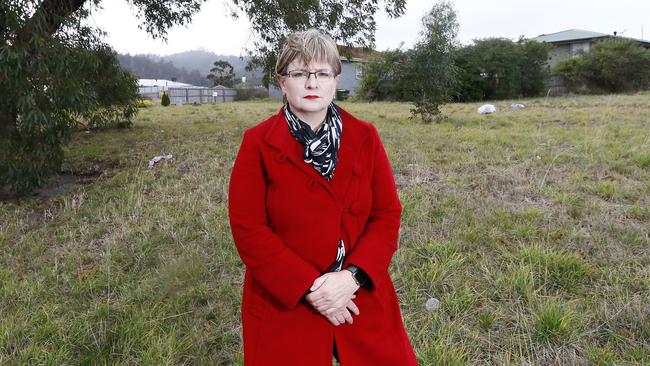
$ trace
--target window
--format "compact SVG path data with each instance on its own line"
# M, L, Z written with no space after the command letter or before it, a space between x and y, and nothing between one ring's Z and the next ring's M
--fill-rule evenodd
M355 78L358 80L363 78L363 71L361 66L363 66L360 64L356 64L355 67Z

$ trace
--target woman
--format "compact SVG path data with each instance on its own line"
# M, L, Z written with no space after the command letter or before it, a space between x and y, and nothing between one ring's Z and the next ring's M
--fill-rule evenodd
M418 364L403 325L397 297L387 269L396 248L402 208L397 194L391 167L375 127L352 116L332 102L341 70L338 51L332 39L315 29L289 35L276 64L276 76L287 102L276 115L245 132L232 172L229 191L229 211L232 234L239 253L246 266L242 304L245 366L331 366L333 353L343 366L410 366Z

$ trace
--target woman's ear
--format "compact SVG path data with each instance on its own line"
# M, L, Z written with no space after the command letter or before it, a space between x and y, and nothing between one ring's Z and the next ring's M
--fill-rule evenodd
M284 87L285 78L281 76L278 74L275 75L276 81L277 81L279 86L283 93L283 94L287 94L285 92L285 85Z

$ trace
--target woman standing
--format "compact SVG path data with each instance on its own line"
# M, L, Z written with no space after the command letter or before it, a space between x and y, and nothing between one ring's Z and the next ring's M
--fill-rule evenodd
M336 43L328 36L314 29L289 35L276 64L276 76L287 102L277 114L245 132L232 172L229 190L229 211L232 234L239 253L246 266L242 304L242 314L245 366L331 366L333 353L343 366L414 366L417 361L403 325L397 297L387 268L396 249L402 208L397 194L391 167L375 127L354 117L332 102L341 70L341 65Z

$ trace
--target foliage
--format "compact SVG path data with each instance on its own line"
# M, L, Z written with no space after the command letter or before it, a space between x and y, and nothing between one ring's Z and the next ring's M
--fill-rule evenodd
M67 140L71 129L80 124L90 127L127 126L135 113L136 79L119 67L114 52L99 40L97 30L78 24L86 15L86 11L78 10L73 17L61 20L57 18L58 24L53 24L37 11L30 16L30 4L21 3L10 6L4 3L0 19L4 31L0 45L0 89L5 91L0 101L0 185L10 185L18 192L25 193L42 184L47 178L58 171L63 158L62 144ZM56 27L52 34L45 32Z
M558 63L554 69L554 73L560 76L564 79L569 90L574 91L611 92L625 92L643 90L650 88L650 50L646 50L635 41L630 39L616 38L610 38L595 44L590 52L581 55L575 58L568 59Z
M348 46L371 48L374 43L374 35L376 28L375 15L379 9L378 0L330 0L314 1L292 0L232 0L233 5L248 16L254 33L257 37L253 43L253 49L248 51L251 59L247 67L248 70L259 68L265 71L263 82L266 87L271 82L277 55L283 42L290 33L311 28L321 29L331 35L335 41L343 43ZM384 11L391 17L397 17L404 13L406 5L406 0L384 0Z
M362 64L363 76L360 82L357 90L357 94L361 99L375 101L400 100L400 93L398 92L399 78L395 77L399 74L399 67L406 54L400 49L396 49L383 52L374 52L369 55L366 63Z
M138 99L136 103L136 106L139 108L145 108L153 106L153 102L149 99Z
M169 96L165 90L161 98L161 105L166 107L170 105L170 100Z
M207 75L207 79L211 80L213 85L214 86L223 85L221 86L232 87L234 83L234 78L235 76L233 66L228 62L223 60L219 60L214 62L214 67L210 69L210 73Z
M412 111L413 116L419 116L423 123L430 123L440 112L440 106L450 100L455 86L457 69L453 61L452 52L458 29L458 24L456 14L451 3L442 1L436 4L422 20L424 28L421 34L421 38L416 44L413 50L407 51L405 63L399 67L399 81L408 87L401 88L402 97L414 103Z
M237 93L236 100L239 101L253 100L260 99L264 99L269 97L269 93L267 89L263 87L245 86L239 84L235 86Z
M63 155L62 148L72 128L80 122L90 126L127 125L137 109L133 108L136 101L135 78L117 68L116 56L110 48L101 42L102 31L86 25L91 10L100 5L101 0L9 0L0 2L0 89L7 92L0 103L0 186L9 184L22 192L27 192L40 185L60 168ZM233 0L232 4L250 18L254 31L260 38L258 55L267 55L265 66L273 65L278 47L288 32L311 27L320 27L332 33L337 40L360 45L372 44L375 30L374 14L378 11L376 0L359 0L308 2L293 0ZM145 29L152 37L165 39L169 26L187 24L205 0L128 0L141 20L140 28ZM389 15L398 16L404 12L405 0L385 0L385 7Z
M455 62L459 69L459 84L455 99L459 101L475 101L487 99L499 99L537 96L543 92L548 73L546 63L550 45L533 41L523 41L516 42L503 38L489 38L474 41L474 44L459 48L454 53Z

